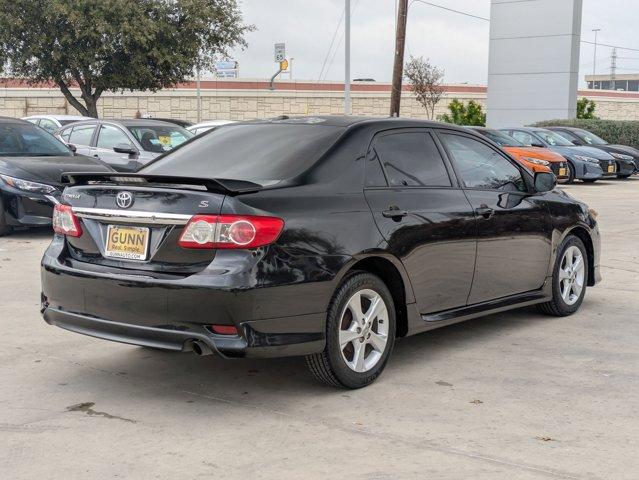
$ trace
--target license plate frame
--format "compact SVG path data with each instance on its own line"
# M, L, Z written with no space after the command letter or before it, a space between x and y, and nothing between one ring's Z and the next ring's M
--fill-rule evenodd
M107 228L104 256L110 258L133 261L146 261L147 257L150 238L150 228L144 227L125 225L108 225ZM119 231L123 231L127 237L124 238L126 242L118 242L123 238L118 235ZM123 245L120 248L118 244Z

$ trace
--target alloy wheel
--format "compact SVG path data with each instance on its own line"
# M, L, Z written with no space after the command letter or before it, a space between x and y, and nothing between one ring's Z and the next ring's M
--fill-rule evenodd
M574 305L579 299L584 288L585 270L585 266L582 251L577 247L573 245L566 249L562 258L559 268L559 286L562 299L567 305Z
M346 304L341 313L339 325L339 344L342 357L350 369L359 373L364 373L375 367L382 357L387 346L389 322L387 306L380 294L370 289L362 289L353 294Z

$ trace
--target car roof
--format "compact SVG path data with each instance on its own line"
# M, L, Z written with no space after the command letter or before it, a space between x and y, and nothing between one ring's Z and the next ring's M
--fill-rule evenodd
M36 118L52 119L59 120L88 120L93 118L79 115L56 115L40 114L35 115L31 115L23 118L23 119Z
M371 125L383 128L395 127L446 128L468 133L469 132L473 133L469 128L441 122L403 117L382 117L360 116L336 115L328 115L326 116L282 116L265 119L254 120L236 123L235 125L250 124L295 124L320 125L342 127L351 127L359 125Z
M208 121L204 121L196 124L190 125L190 126L186 128L190 130L203 127L214 126L220 126L235 123L237 122L233 120L210 120Z
M106 123L119 125L127 127L134 126L172 126L174 127L178 125L168 122L150 119L108 119L100 118L98 119L86 120L74 123L62 128L67 128L71 126L76 126L89 124L96 123Z
M27 124L32 125L31 123L25 120L17 118L12 117L0 116L0 123L8 124L11 123Z
M523 126L525 127L506 127L498 129L502 131L507 130L518 130L532 132L541 132L549 130L547 128L537 127L529 127Z

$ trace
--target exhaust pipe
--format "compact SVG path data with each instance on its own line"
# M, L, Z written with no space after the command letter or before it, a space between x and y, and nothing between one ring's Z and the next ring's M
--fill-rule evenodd
M200 356L211 355L213 352L209 346L204 342L199 340L194 340L192 343L192 350L196 355Z

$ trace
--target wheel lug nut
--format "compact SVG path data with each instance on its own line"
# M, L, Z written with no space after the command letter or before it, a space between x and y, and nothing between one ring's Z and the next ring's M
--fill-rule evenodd
M363 343L364 339L362 338L359 339L360 343Z
M358 334L361 333L362 329L361 331L361 328L358 327L356 331L357 331Z

